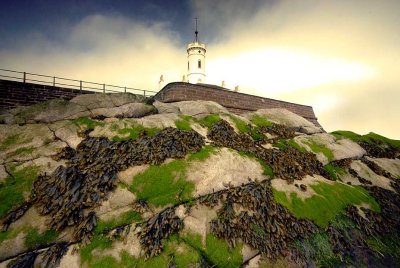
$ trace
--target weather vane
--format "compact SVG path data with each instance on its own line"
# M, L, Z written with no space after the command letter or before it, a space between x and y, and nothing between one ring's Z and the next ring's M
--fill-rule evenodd
M198 34L197 23L198 19L196 16L195 21L195 26L196 24L195 33L195 42L198 42Z

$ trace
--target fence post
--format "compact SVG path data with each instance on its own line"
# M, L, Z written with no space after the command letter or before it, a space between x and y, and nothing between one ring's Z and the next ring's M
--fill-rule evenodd
M82 81L80 81L80 93L82 93Z
M126 93L126 86L124 89L124 93Z
M53 86L55 86L55 76L53 76Z
M146 90L143 90L144 94L144 97L146 97Z
M103 84L103 93L105 93L105 84Z
M26 83L26 72L23 72L23 83Z

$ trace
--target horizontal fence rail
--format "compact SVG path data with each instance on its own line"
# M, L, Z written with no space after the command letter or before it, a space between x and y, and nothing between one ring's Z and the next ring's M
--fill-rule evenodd
M6 78L7 80L20 81L24 83L44 84L56 87L59 87L71 89L77 89L81 91L84 90L106 93L121 93L121 92L137 94L138 95L142 95L146 97L154 96L157 92L155 91L126 87L94 82L58 77L19 71L4 69L0 69L0 78Z

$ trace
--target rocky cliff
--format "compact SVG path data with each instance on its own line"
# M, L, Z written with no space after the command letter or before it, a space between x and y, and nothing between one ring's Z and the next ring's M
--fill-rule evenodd
M303 118L283 109L264 109L238 116L230 113L217 103L205 101L186 101L166 104L130 94L89 94L76 97L70 101L55 100L2 112L0 116L0 212L1 224L0 267L221 267L382 266L397 266L400 260L400 142L372 133L363 136L347 131L326 133Z

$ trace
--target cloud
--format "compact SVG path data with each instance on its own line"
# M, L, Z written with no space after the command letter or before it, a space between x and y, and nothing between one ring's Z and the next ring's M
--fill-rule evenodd
M42 74L46 74L97 82L154 90L158 90L158 83L160 74L175 80L180 79L184 71L185 55L179 47L179 36L167 28L165 24L161 22L143 23L119 16L92 15L83 19L63 34L64 38L58 42L42 35L32 34L18 47L12 50L0 50L0 58L2 58L2 65L8 68Z
M312 105L319 119L327 130L347 129L362 133L373 131L395 138L400 138L398 128L400 109L400 79L398 75L398 65L400 54L396 53L400 44L400 36L397 32L400 21L397 11L400 7L400 1L317 1L313 0L299 1L270 1L265 4L259 1L251 1L242 5L235 0L211 5L210 1L196 1L198 10L209 21L222 21L223 28L214 27L215 35L224 36L209 46L207 72L209 82L220 84L223 79L230 88L239 85L243 92ZM229 2L236 6L237 14ZM227 11L219 13L221 9Z
M394 138L400 139L398 130L400 109L400 80L398 72L400 36L398 32L400 2L396 0L376 1L343 0L331 1L251 0L247 1L235 0L220 1L208 0L190 0L192 17L199 17L200 40L208 44L206 68L208 83L221 84L222 79L229 88L239 85L242 92L312 105L321 123L327 130L346 129L362 133L373 131ZM180 81L186 72L186 55L183 37L173 29L169 21L139 21L116 15L93 15L83 18L79 23L61 29L57 41L40 33L27 34L14 48L0 50L1 65L13 69L119 85L123 85L157 91L160 74L164 76L165 82Z

